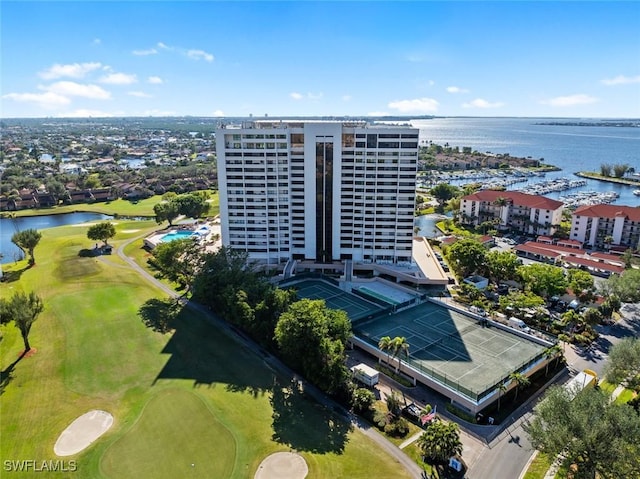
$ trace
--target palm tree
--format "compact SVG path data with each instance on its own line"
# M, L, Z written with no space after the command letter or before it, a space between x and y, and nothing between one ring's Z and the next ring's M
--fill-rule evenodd
M516 387L514 399L514 402L517 401L517 396L520 388L526 387L530 384L530 380L524 374L517 372L509 374L509 378L516 383Z
M25 230L19 231L13 234L11 241L17 246L24 252L28 252L30 257L29 262L30 266L35 264L34 249L38 244L42 236L36 229L27 229Z
M499 412L500 408L501 398L504 393L508 390L508 384L504 381L499 384L498 384L497 388L499 393L498 400L497 409Z
M432 421L426 428L424 433L418 438L417 443L425 458L435 462L445 462L451 457L462 454L463 446L460 437L459 429L457 424L452 422Z
M396 337L392 340L393 348L393 356L398 359L398 369L395 371L401 370L402 361L399 354L402 354L408 359L410 345L405 337Z
M545 370L545 377L548 373L548 369L550 360L553 358L557 360L557 359L560 355L561 351L559 344L554 344L554 345L547 348L543 351L544 355L547 360L547 362Z
M500 219L500 223L502 223L502 219L504 214L504 208L509 205L509 200L501 196L494 201L494 205L499 206L500 206L500 213L499 211Z
M378 348L382 351L386 351L387 353L387 364L391 363L390 362L390 356L393 345L392 339L388 336L386 336L381 338L378 344Z

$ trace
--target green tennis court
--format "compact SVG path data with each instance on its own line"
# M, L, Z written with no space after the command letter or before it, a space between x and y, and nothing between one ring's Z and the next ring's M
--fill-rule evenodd
M410 344L408 361L413 367L471 397L480 397L505 377L541 355L546 347L495 327L484 327L476 320L433 303L428 302L396 314L375 318L369 321L362 321L353 326L356 336L376 346L383 336L393 337L404 336Z
M344 310L352 322L365 318L381 310L381 307L352 294L346 292L322 280L305 280L300 282L288 285L286 287L296 289L300 298L315 299L323 299L328 307L334 309Z

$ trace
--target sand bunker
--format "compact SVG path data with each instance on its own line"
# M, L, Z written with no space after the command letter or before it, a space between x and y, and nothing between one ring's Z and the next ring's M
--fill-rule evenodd
M260 465L253 479L304 479L308 473L308 467L303 457L295 453L289 452L279 452L271 455L264 459Z
M108 430L113 425L113 417L110 413L99 410L92 410L74 420L60 435L54 447L54 453L59 456L68 456L73 455L85 449Z

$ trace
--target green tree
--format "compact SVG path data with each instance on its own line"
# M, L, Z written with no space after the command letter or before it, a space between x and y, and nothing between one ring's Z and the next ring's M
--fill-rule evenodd
M584 291L589 293L593 291L594 287L594 280L592 276L587 272L582 270L576 269L568 269L568 285L574 293L578 296L582 295Z
M544 305L544 299L533 293L527 291L523 292L519 291L513 291L499 298L499 304L501 309L504 310L508 307L512 307L520 310L529 308L533 308Z
M341 310L334 310L327 308L323 300L303 299L292 304L287 311L280 316L275 329L275 339L285 361L295 369L299 371L309 380L326 392L333 394L338 392L343 386L349 375L346 365L345 345L351 334L351 325L345 312Z
M582 314L583 321L590 326L594 326L598 324L603 320L603 316L599 309L595 308L587 308Z
M179 216L179 204L174 200L170 201L164 201L155 205L154 205L153 209L155 214L155 221L159 224L166 220L171 227L173 220Z
M536 294L545 298L564 293L567 287L567 281L564 275L562 268L556 266L539 263L536 263L520 267L518 271L526 285L526 288Z
M20 231L13 234L11 240L17 246L24 252L29 254L29 265L35 265L35 260L34 251L38 244L42 236L42 234L35 229L28 229Z
M392 340L393 356L398 359L398 368L401 372L402 362L401 356L404 355L406 359L408 359L409 353L410 344L405 337L396 337Z
M557 361L562 354L562 349L559 344L555 344L547 348L543 351L546 359L547 359L547 363L545 369L545 377L548 373L548 370L551 358Z
M599 285L600 292L605 296L615 295L621 302L632 302L630 303L640 302L640 269L627 269L620 275L613 275Z
M447 201L455 197L459 192L459 188L456 187L447 183L440 183L434 187L430 190L430 194L442 205Z
M197 219L206 214L210 210L210 205L204 196L195 193L179 195L175 200L177 202L179 215L181 214L194 219Z
M109 239L116 235L115 226L109 221L98 223L89 227L87 234L88 239L95 241L104 241L105 245L107 245Z
M33 324L44 308L41 298L33 292L27 293L17 292L8 300L0 300L2 304L0 308L3 317L2 322L14 321L16 327L20 330L23 340L26 354L31 348L28 338Z
M186 238L158 244L152 251L153 259L149 261L160 271L161 275L185 288L185 295L189 292L201 262L202 249L196 240L190 238Z
M61 200L65 197L67 191L65 186L61 182L54 179L47 182L46 187L47 191L52 195L57 202Z
M562 453L569 463L578 466L572 475L576 479L593 479L597 474L604 479L640 477L640 444L637 440L640 435L640 417L630 406L612 403L608 395L602 391L592 388L584 389L574 399L568 390L554 385L537 406L530 422L525 425L525 429L534 447L553 458Z
M604 375L608 381L614 384L620 384L640 374L640 338L625 338L610 348L609 352L609 356L604 368Z
M484 265L486 250L479 242L471 239L460 239L446 249L446 254L449 264L459 277L465 277L482 269Z
M382 351L386 351L387 353L387 364L390 364L390 358L393 347L393 342L390 336L384 336L379 340L378 344L378 348Z
M520 266L519 258L513 253L506 251L501 251L495 250L493 251L488 251L485 256L485 274L494 282L501 280L516 280L518 277L518 269Z
M433 421L426 426L425 431L417 440L417 444L425 458L431 462L446 462L450 458L461 454L463 449L463 445L460 439L460 434L458 425L452 422Z
M353 393L352 398L352 406L354 410L357 414L365 414L371 411L373 403L375 402L375 394L371 391L365 388L356 388Z
M523 374L518 372L514 372L509 375L509 379L510 379L516 383L514 402L517 401L517 398L519 390L529 385L531 380Z

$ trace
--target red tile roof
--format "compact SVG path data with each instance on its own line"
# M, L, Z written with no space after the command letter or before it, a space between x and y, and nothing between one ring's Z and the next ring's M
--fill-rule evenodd
M561 253L556 251L540 247L542 243L527 242L527 243L515 246L514 248L516 251L520 251L530 253L537 254L544 257L552 258L556 259L560 257Z
M551 210L555 210L563 206L562 202L539 195L531 195L515 191L482 190L473 194L462 197L462 200L480 201L493 202L501 197L511 201L515 206L525 206L531 208L535 208Z
M600 262L578 257L564 257L563 261L570 264L575 264L593 268L596 269L610 272L619 274L624 271L624 267L619 266Z
M549 251L553 251L559 254L564 253L575 255L580 254L585 254L587 253L584 249L580 248L574 248L562 246L556 244L536 243L538 242L526 241L525 245L535 246L535 247Z
M600 204L602 205L582 206L576 209L572 215L577 216L596 217L605 218L625 217L633 221L640 221L640 207L636 207L616 205L610 205Z

